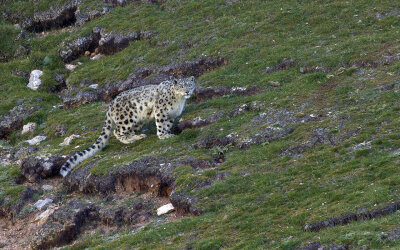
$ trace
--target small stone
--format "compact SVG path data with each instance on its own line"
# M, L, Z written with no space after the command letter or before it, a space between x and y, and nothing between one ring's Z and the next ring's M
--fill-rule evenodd
M168 213L174 210L175 210L175 209L172 204L173 203L169 203L169 204L164 205L157 209L157 215L160 216Z
M98 47L96 48L94 53L97 54L99 53L99 48Z
M90 56L90 51L85 51L84 56Z
M91 57L93 57L97 54L93 52L92 54L91 52Z
M36 123L32 122L31 122L27 123L27 124L23 126L23 129L21 133L23 134L28 133L33 133L36 127Z
M53 186L52 185L48 185L44 184L46 185L42 185L42 189L47 191L52 190L53 190Z
M37 136L31 139L26 141L27 142L31 145L37 145L42 141L46 139L46 136Z
M78 65L69 64L65 64L65 68L68 70L73 71L77 66Z
M89 85L89 88L96 89L98 88L98 84L93 84Z
M42 74L44 73L40 70L33 70L30 75L29 83L28 83L27 87L31 88L33 90L37 90L41 84L40 76L44 75Z
M71 141L76 138L79 138L80 136L81 135L73 134L70 136L65 138L64 140L65 141L59 144L61 146L65 146L70 145Z
M34 205L38 210L42 210L49 204L53 202L53 200L49 198L45 198L47 199L41 200L41 199L37 201Z
M269 81L269 84L274 87L279 87L280 86L280 82L276 81Z

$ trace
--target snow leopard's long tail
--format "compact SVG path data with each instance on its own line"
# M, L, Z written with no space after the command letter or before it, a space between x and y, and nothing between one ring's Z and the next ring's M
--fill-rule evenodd
M107 143L110 136L111 135L112 121L110 114L110 111L107 111L107 112L104 125L102 129L102 131L99 137L93 145L86 149L82 151L77 152L73 155L65 162L61 168L60 173L63 177L67 176L72 170L75 166L82 162L86 159L92 156L103 149Z

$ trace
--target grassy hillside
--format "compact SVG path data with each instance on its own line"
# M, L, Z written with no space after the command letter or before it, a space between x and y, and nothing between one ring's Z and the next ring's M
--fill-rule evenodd
M91 234L82 234L68 249L188 248L203 249L234 248L291 249L318 242L325 246L338 245L377 249L399 248L400 241L394 236L400 222L398 213L324 229L318 232L304 230L305 225L343 214L381 208L400 199L400 174L398 170L400 150L399 90L400 60L396 57L400 51L400 4L395 1L217 1L181 1L170 0L159 3L136 2L114 8L107 13L81 25L37 33L26 32L26 39L16 39L21 29L4 17L0 23L0 115L4 115L20 102L37 107L37 111L24 120L24 124L31 121L38 123L33 135L21 135L20 129L1 142L1 150L24 146L24 141L36 135L44 135L48 138L39 145L34 155L68 155L93 143L99 135L108 103L100 101L69 109L61 108L62 100L54 90L57 84L54 78L57 73L63 73L69 88L88 89L82 82L98 83L100 87L112 82L125 80L130 74L143 67L154 67L206 57L226 58L227 65L205 73L196 79L200 86L259 87L260 91L251 96L227 95L199 102L192 98L187 104L181 119L188 120L199 116L205 118L220 113L229 114L242 104L258 104L257 108L235 115L225 115L212 124L198 128L186 129L176 137L162 141L157 139L153 123L145 126L146 139L125 146L113 137L103 151L80 165L94 164L90 171L92 175L104 175L115 167L149 156L179 159L188 156L211 161L222 155L225 160L211 168L198 171L187 165L175 169L176 189L197 198L202 215L182 217L171 222L156 221L138 229L123 228L109 232L98 230ZM127 48L97 60L81 56L71 64L80 64L73 72L66 70L58 52L66 44L92 32L94 26L102 26L106 32L124 33L144 31L155 32L150 39L131 42ZM244 142L266 130L294 129L292 133L275 140L266 140L244 148L232 144L201 148L192 147L211 135L218 137L237 134L238 140ZM11 204L27 184L18 184L12 179L19 174L15 164L0 167L0 198ZM0 9L12 13L22 10L26 16L47 9L58 1L41 0L33 1L3 1ZM35 69L44 70L43 87L36 92L27 88L28 79L14 72L28 72ZM82 135L67 147L58 146L65 137L73 134ZM102 3L86 0L80 8L97 9ZM57 124L66 128L64 137L53 135ZM30 53L15 56L15 51L21 46L29 47ZM289 66L282 66L287 59L294 60ZM270 81L279 82L279 86L272 86ZM266 73L266 67L276 69Z

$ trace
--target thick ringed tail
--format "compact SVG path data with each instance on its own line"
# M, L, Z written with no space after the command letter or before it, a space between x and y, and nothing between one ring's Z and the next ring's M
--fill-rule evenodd
M82 151L77 152L66 161L61 168L60 173L63 177L67 176L73 169L74 167L88 158L92 156L96 153L100 151L105 147L110 136L111 135L112 121L109 110L106 115L106 117L104 125L102 129L102 131L99 137L93 145L86 149Z

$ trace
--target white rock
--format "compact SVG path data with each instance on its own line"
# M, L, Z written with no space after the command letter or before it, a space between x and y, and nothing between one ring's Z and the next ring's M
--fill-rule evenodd
M164 205L157 209L157 215L159 216L165 214L166 214L174 210L175 210L175 209L172 204L173 203L169 203L169 204Z
M53 186L52 185L48 185L44 184L46 185L42 185L42 189L48 191L53 189Z
M43 74L43 72L39 70L33 70L30 75L29 83L28 83L27 87L31 88L33 90L37 90L41 84L40 76L44 75Z
M88 86L93 89L97 89L98 88L98 84L92 84Z
M45 200L41 200L41 199L37 201L34 205L38 210L43 210L46 206L48 204L52 203L53 201L52 199L46 198Z
M65 64L65 68L68 70L73 71L77 66L78 65L69 64Z
M32 122L31 122L27 123L27 124L23 126L22 134L23 134L27 133L32 132L34 131L36 127L36 123Z
M31 139L26 141L27 142L31 145L37 145L42 141L46 139L46 136L37 136Z
M73 134L70 136L65 138L64 140L65 141L59 144L61 146L65 146L70 145L70 143L73 139L78 138L81 136L79 135Z
M97 60L105 56L102 54L98 54L90 58L92 60Z

